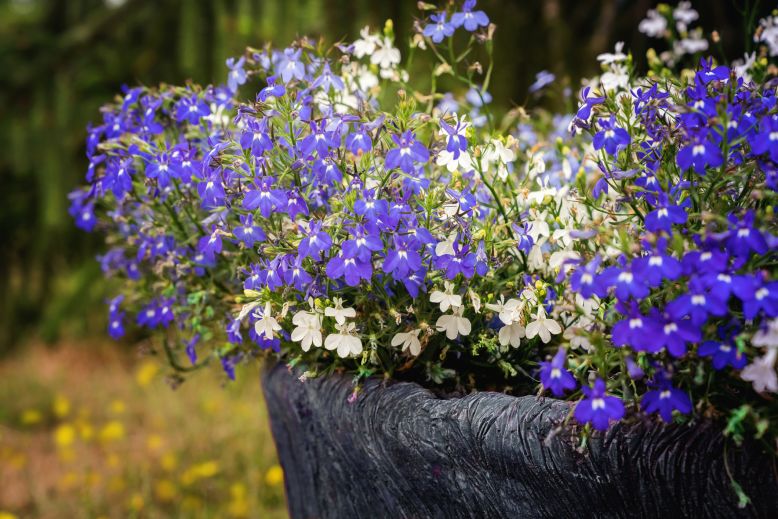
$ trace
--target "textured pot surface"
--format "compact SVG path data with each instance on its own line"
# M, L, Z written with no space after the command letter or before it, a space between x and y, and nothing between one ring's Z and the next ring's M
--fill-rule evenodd
M350 377L332 376L302 382L284 366L278 364L263 373L263 385L281 465L284 469L290 515L295 518L449 518L466 517L505 518L716 517L778 517L778 481L771 456L755 447L739 449L729 446L728 468L751 498L753 504L739 510L724 464L724 439L713 426L663 426L648 422L614 427L605 434L595 434L584 453L578 452L570 431L552 434L569 414L569 402L486 392L444 400L415 384L369 380L354 403L347 402L352 390Z

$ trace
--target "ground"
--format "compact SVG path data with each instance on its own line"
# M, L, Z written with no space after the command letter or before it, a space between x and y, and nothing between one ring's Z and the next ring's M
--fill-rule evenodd
M207 368L173 390L165 377L170 374L161 358L138 355L137 350L112 344L72 343L54 347L32 346L0 364L0 519L20 518L177 517L260 517L269 519L287 517L283 492L283 474L277 462L258 379L258 365L239 369L237 382L228 383L220 370Z

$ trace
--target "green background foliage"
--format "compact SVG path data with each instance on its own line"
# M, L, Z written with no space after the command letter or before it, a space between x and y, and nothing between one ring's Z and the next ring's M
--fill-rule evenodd
M393 19L400 49L404 50L418 12L415 0L0 0L0 140L3 144L0 165L0 354L32 334L50 342L60 336L99 333L105 322L101 311L91 312L103 299L106 287L94 257L100 251L100 237L76 230L67 214L67 193L80 183L86 167L83 142L88 121L99 121L99 107L119 92L122 85L222 81L226 76L225 57L239 54L246 45L260 46L269 40L282 47L299 35L323 36L329 41L354 39L365 24L380 28L387 17ZM496 65L491 89L498 103L504 106L542 103L553 109L570 109L575 101L561 95L565 85L572 85L574 94L580 78L597 72L596 54L610 49L615 41L624 40L640 62L649 43L635 29L654 1L545 0L541 1L480 0L479 5L498 26L495 43ZM739 57L748 44L738 14L743 2L694 2L701 14L700 27L719 30L725 48L711 49L714 54ZM529 100L526 92L536 73L546 68L561 78L551 90L556 94Z

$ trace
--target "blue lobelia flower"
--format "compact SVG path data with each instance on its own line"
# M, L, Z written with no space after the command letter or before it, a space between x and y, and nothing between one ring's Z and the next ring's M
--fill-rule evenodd
M621 301L625 301L632 297L638 300L645 298L649 293L649 289L645 279L639 276L635 276L631 270L613 266L605 269L598 277L598 281L609 286L615 287L614 292L617 298Z
M440 13L432 14L430 18L432 23L426 25L423 30L423 35L432 39L433 43L441 43L443 39L452 36L455 30L455 26L451 23L447 23L445 11Z
M382 267L384 272L388 274L391 273L393 278L398 281L401 281L411 273L415 272L421 269L422 265L422 258L418 251L413 248L411 241L402 237L396 236L394 240L394 247L390 247L387 251Z
M670 423L672 420L673 411L678 411L683 414L689 414L692 410L692 403L687 393L680 389L673 387L669 378L661 370L657 375L656 380L650 385L656 388L646 392L641 399L641 406L644 412L650 414L658 412L664 422Z
M597 378L594 383L594 387L582 387L582 391L587 396L583 400L579 401L575 408L574 413L575 418L581 423L591 423L595 429L603 431L607 429L611 420L619 421L624 415L625 411L623 402L619 398L612 396L606 394L606 385L602 379Z
M728 310L727 300L722 300L718 296L707 291L701 279L695 277L690 280L687 291L668 303L667 308L667 312L673 319L678 320L688 316L691 318L691 322L696 326L701 326L707 321L709 314L720 317L727 314Z
M275 180L271 177L262 177L257 185L247 191L244 196L242 207L248 210L254 210L259 209L261 214L264 218L269 218L274 210L282 210L286 208L287 200L287 195L285 191L274 187Z
M192 125L198 125L201 118L210 115L210 107L201 98L196 95L190 95L192 96L182 97L175 106L175 117L177 122L183 122L185 121Z
M358 127L352 132L347 135L345 141L346 148L353 154L358 156L364 153L366 153L372 150L372 140L367 132L362 127Z
M301 80L305 79L305 67L300 59L302 50L300 49L287 48L284 51L276 65L277 74L280 74L282 80L285 84L288 83L294 79Z
M329 92L330 90L339 91L344 90L344 84L341 77L332 73L329 63L325 62L321 71L314 81L311 86L313 88L320 88L325 92Z
M226 61L226 65L229 69L227 82L229 90L233 92L237 92L239 86L245 83L248 78L244 69L245 59L244 57L240 57L236 62L234 58L228 58Z
M656 233L662 230L669 233L672 232L672 224L682 224L686 223L688 216L683 207L670 203L666 194L662 192L658 196L658 200L659 204L657 208L647 214L645 218L645 226L650 231Z
M649 287L655 288L661 285L663 279L675 280L682 274L682 266L680 261L673 257L658 251L656 251L648 255L639 257L633 260L631 267L634 274L645 281Z
M466 0L463 5L461 12L456 12L452 15L451 24L456 28L464 26L466 31L472 32L478 29L478 27L485 27L489 25L489 19L485 12L480 10L476 11L473 11L476 5L476 0Z
M326 268L326 275L333 279L345 279L346 284L351 287L359 285L361 280L370 281L373 271L371 261L362 261L358 258L346 258L342 251L337 255L328 261Z
M621 312L627 314L626 318L615 323L612 330L612 342L617 346L628 346L637 351L645 351L653 353L658 352L662 345L657 343L657 338L662 330L661 323L657 320L656 316L651 314L647 315L641 314L637 305L633 303L628 310Z
M697 132L692 135L690 139L679 151L676 158L678 166L685 171L692 167L696 174L704 176L707 168L715 168L720 166L723 162L723 155L718 145L707 138L704 132Z
M553 82L556 78L554 74L546 70L541 70L543 71L537 73L535 77L535 81L530 85L529 90L530 93L534 93L539 91Z
M276 76L275 75L267 77L267 85L265 88L261 89L257 96L258 101L262 102L266 102L267 99L271 97L282 97L286 92L284 85L278 84L276 82Z
M712 357L712 362L714 369L720 370L729 365L736 369L742 369L747 364L748 360L746 356L732 343L728 340L724 341L718 340L711 340L701 344L698 350L698 355L702 357Z
M750 136L748 139L753 154L757 155L768 154L770 158L773 162L778 162L778 117L775 114L766 116L761 119L758 132Z
M702 338L701 328L688 319L675 319L668 315L658 318L659 324L659 332L655 338L656 342L656 351L660 350L664 347L674 357L679 358L686 354L687 350L687 343L694 343L699 342Z
M371 224L365 225L358 225L350 230L351 237L343 242L341 247L344 257L349 258L357 258L363 262L367 262L371 260L373 252L379 251L383 249L384 245L376 226ZM381 202L386 202L382 199Z
M247 248L252 248L256 242L261 242L266 240L266 236L262 228L254 225L252 213L240 217L241 226L235 228L233 232L234 236L244 244Z
M753 210L748 210L740 220L734 215L729 216L729 220L732 228L726 241L726 250L735 256L746 260L752 251L758 254L763 255L767 252L768 248L764 235L754 225L754 214Z
M429 151L422 143L416 140L414 135L409 129L400 136L396 135L392 135L392 139L397 147L389 150L386 155L385 162L385 167L389 170L397 168L408 174L415 174L415 162L426 163L429 159Z
M582 103L576 114L576 119L584 122L589 120L591 113L593 107L603 103L606 97L602 96L589 95L591 92L591 87L586 86L582 90L580 96Z
M328 233L322 230L322 222L311 222L307 232L303 231L305 236L301 241L298 247L298 253L301 258L310 257L315 260L319 260L322 256L322 254L328 252L332 245L332 240Z
M597 256L584 266L577 268L571 276L570 283L573 290L581 294L581 296L587 299L595 295L601 298L607 296L608 290L607 279L600 277L597 271L601 262L601 257Z
M759 275L750 276L745 275L736 277L733 284L733 291L738 298L742 301L743 307L743 315L748 320L754 320L762 310L765 314L769 318L778 316L778 281L772 281L763 283Z
M604 148L607 153L611 155L616 155L619 150L628 146L631 141L629 133L616 125L615 117L611 116L609 120L601 119L597 122L602 130L594 135L593 146L596 151Z
M577 384L574 377L566 368L566 350L561 346L550 362L544 361L540 363L540 370L539 374L543 387L550 390L554 396L560 397L564 395L565 391L574 390Z

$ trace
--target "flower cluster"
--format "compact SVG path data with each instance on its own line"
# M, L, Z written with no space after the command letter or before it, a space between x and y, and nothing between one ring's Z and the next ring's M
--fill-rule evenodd
M410 41L412 50L429 49L439 63L430 69L430 90L419 90L403 68L390 21L379 34L364 29L355 43L324 49L303 38L284 50L254 49L231 61L225 87L129 88L89 131L87 187L73 193L71 211L79 227L106 233L110 247L100 261L105 273L125 279L127 289L110 304L110 335L121 337L132 314L140 327L164 330L162 343L175 367L187 371L216 358L230 376L237 362L265 353L278 355L310 377L345 368L359 379L378 373L464 387L504 385L530 392L535 387L578 402L571 416L597 430L641 412L669 422L687 415L728 416L728 429L739 437L747 427L759 436L778 434L774 402L763 394L777 391L778 305L775 204L778 181L778 105L766 61L728 68L698 54L706 49L688 27L698 16L688 3L652 11L639 28L648 35L686 38L679 49L698 60L696 70L678 73L666 65L678 59L649 60L650 74L638 77L623 44L598 57L604 73L586 82L577 113L567 116L511 110L495 121L489 91L489 64L494 26L470 1L431 13ZM440 52L437 44L456 45L458 31L472 33L465 51ZM461 86L448 93L435 90L440 76ZM535 93L556 79L541 72L531 90ZM769 19L756 40L770 45ZM184 351L193 367L177 361ZM253 87L253 100L240 100Z

